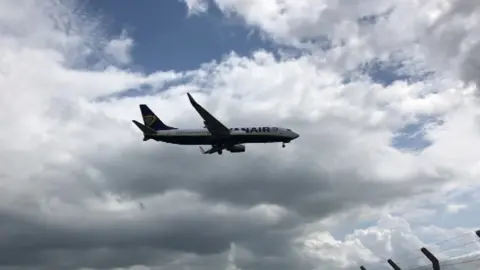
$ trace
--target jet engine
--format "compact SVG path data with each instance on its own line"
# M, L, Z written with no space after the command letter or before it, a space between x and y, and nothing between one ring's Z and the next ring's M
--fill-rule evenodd
M234 145L227 149L229 151L233 153L245 152L246 150L246 149L245 145L239 144L238 145Z

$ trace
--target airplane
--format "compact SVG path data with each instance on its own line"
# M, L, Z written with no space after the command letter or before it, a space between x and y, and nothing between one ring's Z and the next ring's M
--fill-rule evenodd
M272 143L281 142L283 147L285 147L285 143L289 143L300 136L290 129L286 128L264 126L256 127L238 127L228 128L218 120L194 100L190 93L187 93L190 103L198 113L204 120L204 128L192 129L181 129L169 126L162 122L148 106L144 104L139 105L144 124L142 124L135 120L131 121L144 133L143 142L152 139L156 141L180 145L198 145L203 154L210 154L217 153L220 155L226 150L232 153L246 152L246 143ZM210 149L205 151L201 145L211 145Z

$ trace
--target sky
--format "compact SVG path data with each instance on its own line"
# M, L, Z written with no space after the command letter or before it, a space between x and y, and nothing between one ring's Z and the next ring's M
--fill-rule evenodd
M449 269L478 269L479 243L474 231L479 229L480 171L480 132L478 88L480 81L480 2L472 0L375 0L353 1L331 0L184 0L147 1L5 0L0 1L0 217L0 270L49 269L82 270L201 270L205 269L246 270L351 270L363 265L368 269L387 269L386 259L391 258L404 269L429 264L419 251L422 246L431 249ZM187 101L187 92L227 126L286 126L301 135L283 149L280 144L247 145L245 154L201 155L198 148L146 141L130 120L141 119L138 104L148 104L167 125L183 128L202 127L202 120Z

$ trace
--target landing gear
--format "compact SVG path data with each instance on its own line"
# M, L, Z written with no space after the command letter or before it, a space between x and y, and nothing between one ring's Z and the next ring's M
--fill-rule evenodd
M222 155L223 151L221 150L220 150L216 152L220 155Z
M285 148L285 143L283 141L282 146L282 148Z

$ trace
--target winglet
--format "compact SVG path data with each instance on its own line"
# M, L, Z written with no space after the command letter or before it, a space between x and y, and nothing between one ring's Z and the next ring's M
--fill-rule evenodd
M195 104L197 104L195 100L193 98L190 93L187 92L187 97L188 95L189 100L193 106L194 103Z
M132 120L133 123L146 135L152 135L156 134L155 130L152 129L140 123L135 120Z

